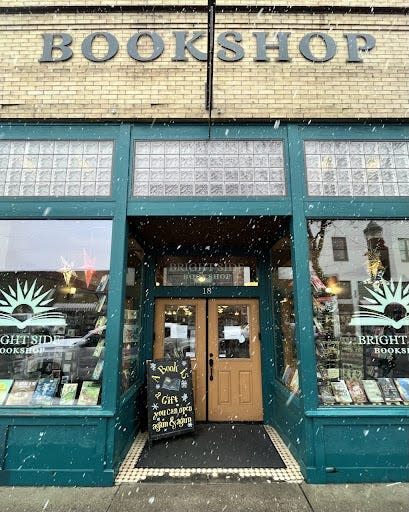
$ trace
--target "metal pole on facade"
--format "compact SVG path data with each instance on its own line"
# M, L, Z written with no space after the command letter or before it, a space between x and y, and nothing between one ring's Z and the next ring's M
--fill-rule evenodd
M214 41L215 19L215 12L216 0L208 0L208 13L207 36L207 70L206 93L205 104L206 102L206 110L208 110L208 137L210 140L211 136L212 110L213 102L213 76L214 54Z

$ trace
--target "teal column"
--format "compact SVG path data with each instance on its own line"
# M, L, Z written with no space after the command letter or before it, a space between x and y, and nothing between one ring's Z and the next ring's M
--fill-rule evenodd
M295 328L299 369L300 387L305 410L314 409L318 406L315 353L310 279L308 237L307 233L306 220L304 213L304 203L306 191L304 168L304 157L303 142L298 125L289 125L288 132L291 189L293 215L291 228L292 236L292 259L294 282L294 296L296 315L296 323Z
M103 408L113 411L117 409L120 397L120 373L122 361L122 344L123 310L127 257L127 239L126 208L128 192L128 173L130 158L130 125L121 125L118 138L116 142L113 167L112 194L116 204L112 233L111 262L109 286L109 294L107 315L106 350L102 402Z

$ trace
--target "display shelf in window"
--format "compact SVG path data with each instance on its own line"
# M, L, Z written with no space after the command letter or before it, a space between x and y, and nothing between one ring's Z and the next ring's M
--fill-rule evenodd
M317 376L320 381L331 381L340 379L340 325L337 296L329 292L318 276L312 274L311 281L313 292L313 316L315 343L317 362Z

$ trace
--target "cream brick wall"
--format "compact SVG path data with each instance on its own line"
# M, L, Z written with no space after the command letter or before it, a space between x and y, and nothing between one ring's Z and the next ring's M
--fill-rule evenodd
M0 65L0 119L123 119L127 120L206 119L208 115L204 108L204 86L206 79L206 63L196 61L190 56L188 62L171 62L176 48L172 30L205 30L207 14L169 13L147 14L60 14L0 15L0 42L2 50ZM217 33L227 29L241 32L246 55L242 61L230 63L215 59L214 90L214 118L219 119L357 119L380 118L385 119L408 118L409 60L408 17L387 15L233 14L218 14ZM144 28L157 32L165 41L165 50L162 56L153 62L136 62L127 55L126 44L131 35ZM278 30L291 32L289 52L293 62L275 62L276 51L270 51L271 62L254 62L255 44L254 31L268 31L273 44L273 33ZM87 34L102 30L110 32L120 42L120 51L112 60L102 63L91 63L81 55L81 42ZM327 63L311 63L299 54L298 46L301 36L314 31L325 31L337 42L337 55ZM72 34L74 56L70 61L59 63L39 63L43 45L41 33L66 32ZM378 46L363 58L363 63L346 63L347 51L344 32L368 32L376 37ZM206 40L197 45L202 51L206 51Z
M49 6L53 7L60 6L76 6L80 5L85 6L150 6L154 5L161 6L207 6L209 0L156 0L148 2L145 0L43 0L39 1L31 0L7 0L7 7L18 7ZM307 0L275 0L274 3L263 0L215 0L218 7L229 6L258 6L263 7L267 5L284 6L324 6L359 7L363 6L370 7L409 7L406 0L335 0L314 0L312 3Z

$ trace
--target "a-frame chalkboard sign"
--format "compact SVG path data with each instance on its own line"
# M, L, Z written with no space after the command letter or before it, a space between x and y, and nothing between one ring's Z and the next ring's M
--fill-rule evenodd
M195 423L194 406L192 384L192 375L190 359L159 359L147 361L147 392L148 426L149 441L157 440L162 438L180 435L194 431Z

